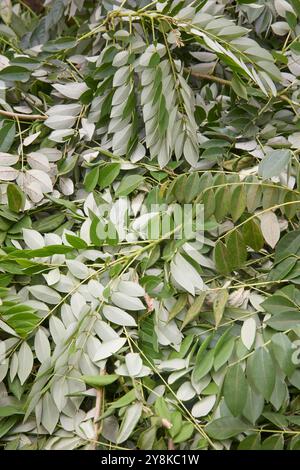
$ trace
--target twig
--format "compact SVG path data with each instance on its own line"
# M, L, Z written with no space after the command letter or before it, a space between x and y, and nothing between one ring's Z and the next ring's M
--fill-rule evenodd
M0 114L9 118L16 119L23 121L30 121L45 120L49 117L46 115L28 114L23 114L11 112L3 110L0 110Z
M102 425L99 420L101 413L103 405L104 395L104 389L105 388L101 387L96 389L96 403L95 407L94 424L94 440L92 444L92 447L95 451L97 446L98 437L101 431ZM100 370L100 375L105 375L106 372L105 369L101 369L103 370Z
M168 441L168 450L175 450L174 442L173 442L172 438L169 438Z
M231 85L231 81L229 80L227 80L217 76L208 74L204 74L199 72L193 71L192 69L186 68L184 70L191 75L196 78L200 78L206 80L213 81L221 84L230 86Z
M231 86L231 81L214 75L200 73L188 68L183 69L192 76L200 79L207 80L222 84L222 85ZM289 98L288 96L279 93L278 95L273 97L280 100L288 103L288 104L300 107L300 103L290 99Z

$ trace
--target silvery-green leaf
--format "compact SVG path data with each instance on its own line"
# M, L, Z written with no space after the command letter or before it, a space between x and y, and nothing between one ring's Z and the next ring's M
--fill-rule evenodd
M50 133L49 138L49 140L60 143L64 142L68 137L72 136L75 132L75 130L73 129L63 129L59 130L54 130Z
M109 305L105 305L103 308L103 314L106 319L113 323L123 326L136 326L136 322L133 317L123 310L117 307L116 307Z
M291 158L291 152L287 148L283 150L275 150L267 153L265 157L262 160L259 165L259 175L264 179L270 178L275 176L279 176L286 168Z
M69 104L67 105L56 105L50 108L49 108L47 112L48 116L74 116L78 115L81 109L81 105L79 104Z
M204 285L201 277L192 265L187 262L183 256L177 253L171 263L171 273L175 281L182 287L187 291L193 295L195 295L195 289L203 290Z
M118 291L128 295L132 297L140 297L145 295L145 290L138 283L130 281L120 281L118 285Z
M97 320L94 325L94 328L96 333L101 340L105 342L119 337L117 333L114 331L112 327L105 322L101 320Z
M0 166L0 181L12 181L16 179L18 177L19 171L15 169L8 166Z
M114 57L112 64L115 67L120 67L126 65L129 57L129 51L125 50L117 53Z
M39 152L31 152L27 157L27 162L33 170L34 169L49 172L50 170L49 160L48 160L47 156Z
M216 401L216 395L211 395L203 398L194 405L191 411L192 415L197 418L204 416L206 416L212 409L213 408Z
M31 349L28 344L24 341L21 346L18 353L18 376L22 386L30 374L32 370L33 364L33 355Z
M120 349L126 342L126 338L119 338L104 342L103 342L99 347L94 357L93 356L93 361L97 361L108 358L109 357Z
M59 282L60 278L60 270L57 268L50 271L46 274L43 274L44 277L48 285L50 286Z
M280 236L280 228L279 223L277 217L274 212L270 211L269 211L260 215L261 226L261 230L265 240L272 248L274 248L279 240Z
M142 403L139 402L132 405L127 408L118 434L117 439L117 443L119 444L125 441L129 438L140 418L142 411Z
M0 166L3 167L9 167L16 164L17 163L19 159L19 155L13 155L8 153L2 152L0 152Z
M89 270L87 266L86 266L82 263L76 260L67 260L66 263L71 273L77 278L82 280L83 279L87 278L89 275Z
M186 381L181 385L177 391L176 395L179 401L188 401L192 399L196 394L196 392L192 385L190 381Z
M62 377L57 380L56 380L51 388L51 391L52 397L56 406L60 412L62 411L66 404L67 403L68 385L66 378L67 377Z
M53 289L47 286L41 285L36 285L34 286L28 287L28 289L33 296L39 300L43 301L49 304L57 304L60 302L61 298L60 294L59 294Z
M250 350L253 344L255 338L256 332L256 323L254 319L253 318L249 318L244 321L244 322L241 329L241 339L243 343L248 350Z
M41 191L46 193L48 192L52 192L53 188L53 186L50 178L48 174L47 174L43 171L32 169L33 170L28 170L26 173L26 179L28 182L28 184L33 183L38 184L38 187L39 185Z
M69 83L64 85L60 84L53 84L52 86L60 93L64 96L75 100L79 99L82 94L88 89L87 85L85 83L81 83L77 82L79 83Z
M124 67L120 67L116 72L113 79L113 86L116 87L123 85L127 80L130 71L129 66L122 66Z
M45 125L54 130L62 130L71 128L74 124L76 120L76 117L72 116L68 116L62 115L61 116L57 115L51 115L53 116L49 116L47 120L45 121Z
M133 377L138 375L141 371L143 364L142 360L139 354L140 353L128 353L125 357L125 361L127 369L128 369L129 375Z
M188 163L190 163L191 166L195 166L198 161L199 157L199 153L196 147L189 138L186 138L186 140L184 144L183 153L184 151L184 156Z
M19 366L18 356L17 352L15 352L12 357L10 363L10 369L9 373L10 377L10 380L13 381L18 371L18 364Z
M159 364L158 368L165 371L169 371L178 370L182 369L186 367L186 360L182 359L170 359L168 360L163 361Z
M51 352L50 344L48 338L44 332L43 329L39 328L35 336L34 345L35 352L38 359L41 363L45 362L50 356Z
M35 249L43 248L45 245L44 239L43 237L38 231L24 228L23 230L23 234L24 240L26 244L29 248L34 250Z
M51 392L46 392L42 400L42 418L41 420L42 424L49 433L50 434L52 434L57 424L59 417L59 412L56 406L50 393Z
M111 296L111 298L114 304L121 308L123 308L127 310L140 310L145 309L145 307L141 300L136 297L130 297L130 294L128 295L124 293L120 292L114 292Z
M50 332L55 344L59 344L60 342L64 340L65 334L66 331L62 321L58 318L56 316L52 315L50 318L49 323Z

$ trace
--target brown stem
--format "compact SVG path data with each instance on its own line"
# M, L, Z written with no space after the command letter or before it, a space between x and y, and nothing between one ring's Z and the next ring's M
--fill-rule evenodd
M225 85L231 85L231 81L222 78L214 75L205 74L198 72L194 71L191 69L185 68L185 71L196 78L200 78L206 80L212 81Z
M184 70L192 76L200 79L207 80L222 84L223 85L229 86L231 85L231 81L222 78L214 75L205 74L191 70L192 69L185 68ZM300 103L297 102L293 100L290 100L289 97L283 94L279 94L275 97L291 105L292 107L292 105L300 107Z
M169 438L168 441L168 450L175 450L174 442L173 442L172 438Z
M3 110L0 110L0 114L9 118L16 119L23 121L30 121L45 120L49 117L47 115L25 114L16 113Z
M99 417L100 417L103 405L104 397L104 388L102 387L96 389L96 403L95 407L94 424L94 440L91 446L93 450L96 450L98 439L98 437L101 431L102 425L103 424L99 422ZM105 375L106 372L105 369L101 369L103 370L100 370L100 375Z

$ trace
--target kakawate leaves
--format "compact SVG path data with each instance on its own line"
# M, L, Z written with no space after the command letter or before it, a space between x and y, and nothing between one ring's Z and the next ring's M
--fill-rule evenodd
M116 381L119 377L118 375L114 374L107 374L103 375L92 375L94 376L86 375L82 376L82 380L88 385L95 388L100 388L111 384Z
M234 416L238 416L241 415L247 401L248 385L246 380L244 371L240 364L236 364L229 367L225 377L224 384L224 398L227 405L229 409Z
M274 389L276 374L275 370L275 366L270 353L265 347L260 347L248 358L247 365L247 376L252 386L259 392L263 395L265 399L269 401Z
M230 272L231 271L231 267L227 248L225 244L220 240L218 240L215 246L214 253L214 260L217 268L220 273L226 274Z
M229 264L231 266L231 270L240 268L245 262L247 258L247 250L242 234L237 230L233 230L226 238L226 242Z
M228 439L239 434L248 430L251 426L239 418L235 417L227 416L225 417L219 418L210 422L205 428L206 433L212 438L221 440Z
M20 188L20 187L13 183L9 183L7 187L7 191L8 205L11 210L15 212L18 212L24 209L25 201L25 195L21 189Z
M217 295L213 303L213 309L216 327L219 327L218 326L222 319L224 311L229 295L228 291L225 289L220 289L222 290L218 291Z

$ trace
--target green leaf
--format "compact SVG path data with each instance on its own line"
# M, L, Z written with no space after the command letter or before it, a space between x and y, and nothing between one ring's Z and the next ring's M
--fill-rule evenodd
M99 171L99 179L98 181L100 189L101 190L108 186L112 184L115 179L116 179L120 172L121 165L118 163L110 163L106 165L104 166L106 167L101 167Z
M181 329L183 329L186 325L192 321L199 315L206 296L206 291L202 291L195 299L195 300L191 306L188 310L184 319L182 325Z
M274 434L274 435L269 437L262 442L262 450L283 450L284 444L283 434Z
M275 383L275 379L276 375L273 361L271 356L268 350L264 347L260 347L248 358L247 365L247 376L250 382L255 388L259 392L263 395L266 400L270 400L274 387Z
M231 84L232 88L236 94L240 97L244 99L247 99L248 97L247 90L241 79L235 74L234 73L232 80L231 79Z
M140 418L142 411L142 403L138 402L127 408L118 433L117 440L117 444L121 443L125 441L129 438L133 431Z
M245 373L242 368L239 364L235 364L229 368L226 374L224 384L224 398L227 405L229 409L234 416L238 416L241 415L247 401L248 385L245 377Z
M188 203L192 202L199 193L200 191L200 180L199 175L197 172L193 172L188 176L184 190L185 202Z
M259 432L254 434L250 435L243 439L238 446L238 450L259 450L261 449L260 440L261 440Z
M300 312L298 311L283 311L285 312L278 313L274 315L266 321L267 325L278 331L287 331L285 330L296 328L299 324L300 316Z
M226 417L219 418L209 423L205 428L206 432L211 438L221 440L228 439L234 437L243 432L247 431L251 427L240 419L235 417L226 416Z
M300 252L300 230L294 230L284 235L278 243L276 247L274 263L278 263L283 259L291 255L298 255Z
M8 203L9 209L15 212L19 212L19 211L24 209L25 201L26 199L24 194L20 188L20 187L15 184L11 183L9 183L7 187L7 193Z
M120 398L113 402L112 404L101 416L102 419L113 414L116 409L119 409L127 406L131 403L136 400L136 393L135 389L132 389Z
M94 190L97 185L99 176L99 167L96 167L94 168L86 174L84 181L84 184L86 191L90 192Z
M275 315L280 313L292 311L293 312L298 312L298 308L296 304L290 299L285 295L282 292L278 291L279 292L274 294L270 297L269 297L261 303L261 306L268 312Z
M219 323L220 323L223 316L224 311L229 295L227 290L225 289L220 289L222 290L218 291L217 295L213 303L213 309L216 327L218 327Z
M231 197L230 191L228 187L223 187L218 189L217 190L215 196L215 209L214 214L218 222L221 222L228 213L230 209L230 205Z
M214 361L214 350L212 349L208 351L206 349L201 355L197 356L194 372L194 376L196 381L198 381L206 375L211 369L213 365Z
M143 183L144 179L144 177L140 175L129 175L122 179L122 180L116 191L116 197L121 197L129 195L132 192L136 189Z
M264 239L262 233L258 224L255 220L251 219L250 221L245 224L244 225L242 231L244 242L255 251L259 251L263 248L264 244Z
M189 440L193 434L194 430L194 426L193 423L185 422L182 425L180 432L177 434L173 440L174 444L178 443L185 442Z
M233 351L235 344L235 338L231 338L227 340L227 337L226 332L220 339L217 344L215 348L214 368L216 372L217 371L229 360L233 352ZM225 340L226 337L226 342Z
M15 137L15 131L16 133L15 127L15 123L13 122L9 122L3 126L0 130L0 151L3 152L8 152L14 141Z
M216 266L219 272L226 274L230 272L231 270L231 266L228 251L224 243L220 240L218 240L215 246L214 253L214 258Z
M82 376L82 380L88 385L95 388L100 388L111 384L116 381L119 377L119 376L115 374L110 374L112 375L98 375L92 376L86 375Z
M230 233L226 239L227 252L230 266L231 266L231 270L240 268L245 262L247 258L247 251L245 243L242 235L238 230L234 230L234 231Z
M246 194L245 189L243 185L239 185L233 189L232 194L230 206L231 215L234 223L238 220L245 210L246 206Z
M182 311L186 304L188 299L187 294L180 294L176 302L172 308L169 313L168 321L169 321L175 317Z
M24 412L21 408L20 406L6 405L2 406L0 406L0 415L1 419L3 417L13 416L12 415L24 414Z
M25 82L29 80L30 76L30 71L26 68L18 66L13 65L3 68L0 72L0 80L9 81L18 81Z
M66 239L74 248L79 249L84 249L88 247L87 243L82 239L76 236L69 234L66 233L65 235Z
M166 400L162 397L158 397L155 402L155 406L154 404L156 415L163 419L169 420L167 421L171 422L171 414L166 402Z
M43 46L43 51L53 53L61 51L72 48L76 45L76 41L74 38L70 37L61 37L58 39L54 39L56 40L49 41L44 45Z
M284 203L293 203L282 207L283 211L287 218L291 219L299 212L300 208L300 196L290 191L285 195L284 199Z

